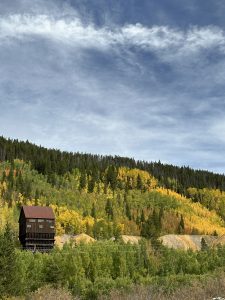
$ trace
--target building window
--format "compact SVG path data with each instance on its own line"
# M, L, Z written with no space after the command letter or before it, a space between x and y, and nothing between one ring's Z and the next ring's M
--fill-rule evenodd
M29 222L33 222L33 223L37 220L33 219L28 219Z
M28 223L27 228L31 228L31 225L29 224Z
M41 223L45 221L42 219L38 219L38 223Z
M39 225L39 228L43 228L43 225Z
M47 219L46 222L51 223L52 223L52 220Z
M54 229L54 226L50 226L51 229Z

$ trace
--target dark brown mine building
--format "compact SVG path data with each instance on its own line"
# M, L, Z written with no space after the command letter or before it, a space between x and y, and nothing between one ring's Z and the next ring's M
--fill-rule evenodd
M31 206L22 206L20 214L19 223L19 239L23 247L23 249L28 250L34 251L47 252L54 248L55 226L55 217L53 211L51 207Z

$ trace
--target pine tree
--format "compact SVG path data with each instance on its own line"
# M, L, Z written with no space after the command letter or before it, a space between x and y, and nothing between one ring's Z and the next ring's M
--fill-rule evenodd
M9 174L7 179L8 179L10 189L11 188L13 188L14 184L14 171L13 166L11 166Z
M91 193L94 191L95 185L99 180L99 173L97 169L95 168L94 168L91 173L92 173L91 179L88 182L88 192Z
M84 210L82 215L84 218L88 216L89 215L87 210Z
M113 219L113 210L112 203L110 199L107 199L107 202L105 207L105 211L109 218Z
M0 295L4 295L8 296L15 295L15 294L17 290L18 286L16 278L16 258L14 240L13 234L11 229L8 223L7 222L5 229L4 234L0 236Z
M12 200L13 196L13 191L10 189L9 188L6 194L7 195L7 199L8 207L11 208L12 208L13 198Z
M142 190L143 189L143 185L142 180L140 175L138 173L137 180L137 187L136 185L137 189Z
M25 188L24 195L25 197L30 198L31 197L32 189L31 181L27 178L26 179L25 184Z
M23 194L24 192L24 183L22 175L22 173L23 172L19 171L16 181L16 186L17 190Z
M91 211L91 215L95 220L96 218L96 211L95 204L93 203Z
M132 219L131 214L130 206L129 205L127 201L125 203L125 210L127 218L130 220Z
M141 219L139 214L137 214L136 219L135 221L138 226L140 226L141 222Z
M85 171L82 171L81 173L79 186L81 191L83 189L86 188L87 180L87 176Z
M88 182L88 192L91 193L94 191L95 184L95 180L93 176Z
M145 215L143 210L142 208L141 217L141 223L145 223Z
M131 180L132 179L128 176L126 181L125 192L128 193L128 191L132 189Z
M111 184L110 185L113 191L116 189L117 181L117 171L115 167L111 165L112 166L109 166L106 174L107 184Z
M154 239L152 238L156 239L159 237L160 231L159 221L159 217L156 211L154 209L152 214L149 214L147 221L143 222L141 228L141 235L147 238Z
M178 227L178 234L180 234L184 232L185 227L184 222L183 215L181 215L181 217Z
M208 245L205 239L202 237L201 242L201 250L203 251L207 251L208 249Z
M4 169L1 181L1 183L5 182L7 179L6 173Z

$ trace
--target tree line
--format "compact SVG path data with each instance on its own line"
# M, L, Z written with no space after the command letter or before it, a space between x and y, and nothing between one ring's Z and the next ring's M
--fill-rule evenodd
M48 149L44 147L33 144L28 141L19 141L16 139L7 139L2 136L0 139L0 161L12 161L16 158L31 162L34 169L50 178L54 178L54 174L62 175L67 172L71 172L74 168L78 168L84 175L82 179L83 184L85 184L85 176L91 175L97 181L99 176L101 176L109 166L113 166L116 170L120 167L125 167L133 169L137 168L148 172L158 179L160 186L171 189L181 194L187 195L187 188L194 187L199 189L206 188L225 190L225 176L220 174L215 174L211 172L202 170L195 170L187 166L180 167L167 164L163 164L160 162L149 162L137 160L137 161L131 158L116 156L106 156L83 153L75 152L67 152L54 149ZM88 188L92 189L91 182ZM112 171L111 178L114 176Z

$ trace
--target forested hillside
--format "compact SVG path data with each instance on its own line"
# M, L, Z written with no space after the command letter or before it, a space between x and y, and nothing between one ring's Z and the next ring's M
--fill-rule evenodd
M214 232L223 233L223 221L225 217L225 201L224 184L225 176L205 171L198 171L185 167L181 168L169 165L164 165L159 162L155 163L150 163L127 158L63 152L54 149L50 150L30 143L7 139L0 137L0 159L1 193L2 201L10 207L17 203L37 203L58 206L58 213L62 219L65 214L79 214L76 219L80 220L78 225L66 225L64 221L58 222L58 232L85 232L93 234L93 230L100 219L113 235L113 230L128 234L157 235L161 233L174 233L178 232L185 233L210 233ZM155 232L149 233L148 227ZM64 216L67 221L68 216ZM152 229L157 226L157 230Z
M29 295L39 288L49 285L58 288L63 287L70 290L74 296L78 296L82 299L98 299L100 295L106 295L113 289L127 291L135 285L151 285L155 291L160 290L166 295L181 285L191 284L192 280L205 280L210 273L225 268L224 247L210 249L206 243L202 244L202 250L197 252L166 249L155 239L160 235L168 233L195 233L224 234L224 220L214 211L210 211L200 203L195 202L171 190L159 186L158 180L146 171L124 167L109 166L96 178L75 168L70 172L66 172L61 175L55 173L50 175L41 174L32 167L31 163L16 159L10 162L6 161L0 163L0 295L4 297ZM62 250L56 249L48 254L44 254L21 251L17 240L19 209L22 204L33 205L49 205L53 207L56 217L56 228L58 236L64 233L75 234L83 232L94 237L98 241L89 245L65 245ZM119 239L122 233L140 235L145 238L137 245L125 244ZM200 193L200 190L193 189L188 192ZM113 236L115 241L109 240Z
M112 237L119 238L120 234L139 235L148 238L156 238L163 234L173 233L194 234L225 234L224 221L214 210L209 210L199 202L195 202L171 190L159 186L157 179L147 172L142 170L110 166L97 177L92 176L75 169L62 175L54 173L50 175L43 175L34 170L30 164L17 159L12 162L0 162L1 225L2 228L9 219L17 232L17 226L19 209L23 204L32 205L51 205L56 213L56 222L57 234L71 234L86 233L97 239L108 239ZM220 193L217 201L221 204L217 207L223 212L222 205L224 198L224 193ZM191 188L187 191L194 193L195 189Z
M46 175L56 174L61 175L72 171L75 167L87 175L95 175L97 172L101 176L108 166L114 166L116 169L120 167L135 168L146 171L153 175L159 182L160 186L172 189L179 193L187 195L187 188L192 187L200 189L204 188L225 190L225 176L206 171L198 170L194 170L188 167L178 167L158 162L135 161L134 159L130 158L115 156L106 156L87 154L77 152L73 153L65 152L53 149L49 149L26 142L22 142L17 140L11 140L0 136L0 161L11 161L16 158L26 161L30 161L34 169L35 169L40 173Z
M203 240L202 249L199 253L170 250L163 247L157 239L161 235L174 233L179 234L203 234L220 235L225 234L225 193L223 189L224 176L204 171L195 171L188 168L179 168L158 163L136 162L132 159L116 157L105 157L86 154L60 152L56 150L50 150L30 144L1 138L0 143L0 270L0 296L25 295L49 283L55 287L63 286L69 289L72 293L86 299L97 299L99 294L104 294L113 289L127 289L135 284L175 287L180 282L191 282L192 279L225 266L224 259L224 248L209 249L208 245ZM92 245L65 245L63 249L56 249L48 255L34 254L21 251L18 242L18 220L20 208L22 204L31 205L47 205L53 208L56 218L56 235L86 233L98 241ZM137 245L124 244L120 238L122 234L140 236L144 239ZM32 264L32 272L29 271Z

